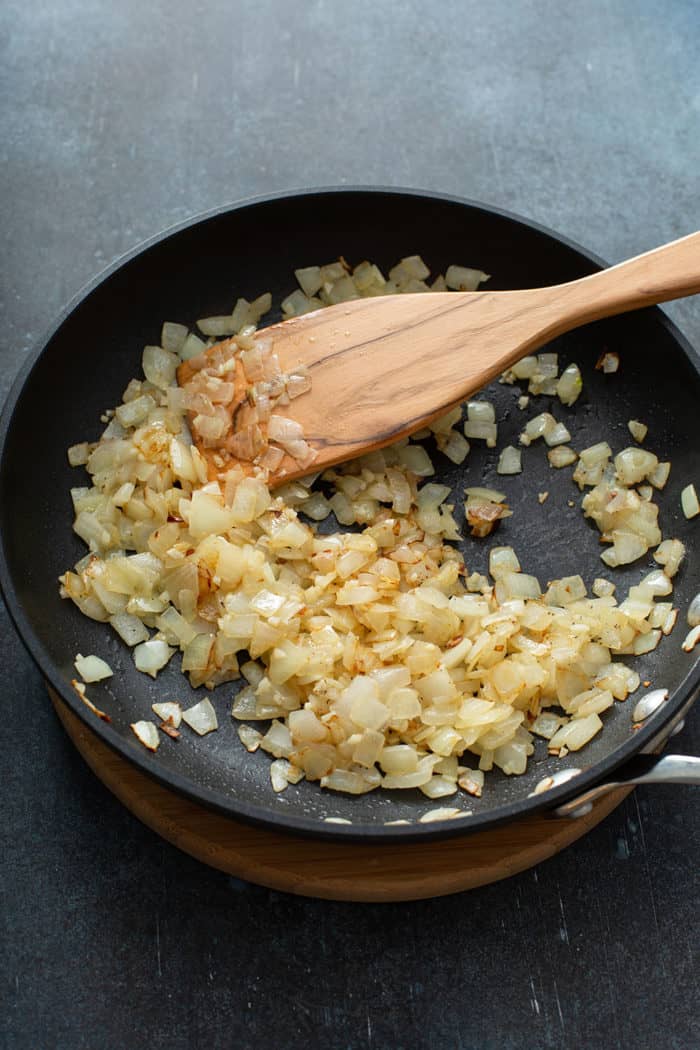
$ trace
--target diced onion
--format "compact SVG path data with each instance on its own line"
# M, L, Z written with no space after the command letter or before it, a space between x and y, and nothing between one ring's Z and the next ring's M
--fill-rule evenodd
M74 665L85 683L90 683L97 682L113 676L113 670L104 660L94 655L84 656L77 654Z
M557 383L556 392L559 399L564 405L571 406L578 398L582 390L582 379L580 371L577 364L573 363L566 367Z
M495 423L496 419L494 406L490 402L484 401L470 401L467 405L467 417L470 422L480 422Z
M520 450L512 446L506 446L502 451L500 455L497 467L497 473L503 475L511 475L520 473L522 471L521 456Z
M189 333L186 326L173 322L165 321L162 327L161 338L161 345L165 350L173 353L180 354Z
M659 545L654 555L654 559L663 566L664 573L671 578L675 576L682 561L685 555L685 546L680 540L674 539L665 539Z
M637 420L629 420L627 424L629 430L632 436L637 442L642 443L645 439L649 428L643 423Z
M529 421L526 425L524 433L527 439L531 441L544 436L554 431L558 424L554 418L550 413L545 412L540 414Z
M203 700L182 712L182 720L199 735L202 736L218 729L218 722L215 710L207 697Z
M578 750L591 740L602 728L603 724L600 718L595 712L586 717L572 720L560 728L549 741L550 748L566 748L569 752Z
M577 455L575 451L564 445L559 445L548 450L547 457L550 465L555 468L561 468L567 466L576 461Z
M180 704L175 702L161 702L152 705L152 709L156 715L164 721L170 723L173 728L177 729L181 723L182 717L182 710Z
M131 724L131 728L138 739L149 751L154 752L158 749L160 742L160 737L157 727L153 722L142 720Z
M473 291L477 289L479 284L489 280L489 275L480 270L454 265L450 265L445 274L445 282L448 288L460 291Z
M687 652L691 652L700 640L700 625L691 628L686 636L682 644L683 651Z
M630 447L616 455L614 461L617 478L624 484L629 485L637 484L650 475L658 465L658 459L654 454L642 449Z
M571 440L571 436L565 425L558 421L555 425L545 431L543 435L547 445L551 447L563 445L567 443Z
M218 338L223 336L232 335L238 330L237 326L231 315L221 315L217 316L212 316L198 320L197 325L204 335L211 337Z
M84 465L88 462L90 446L87 442L83 442L70 447L67 452L69 464L72 466Z
M189 333L180 348L179 353L181 360L185 361L198 356L204 351L206 345L195 333Z
M160 347L154 346L146 346L143 352L142 365L145 377L158 388L166 389L175 382L175 375L178 359L176 355Z
M138 670L148 674L155 679L160 670L166 665L175 651L164 641L157 639L153 639L137 645L133 651L135 664Z
M497 439L498 431L497 424L486 421L468 419L465 423L463 428L465 437L474 440L484 440L488 447L495 447Z
M684 515L687 519L691 519L700 513L700 505L695 487L692 483L684 488L681 493L681 504Z

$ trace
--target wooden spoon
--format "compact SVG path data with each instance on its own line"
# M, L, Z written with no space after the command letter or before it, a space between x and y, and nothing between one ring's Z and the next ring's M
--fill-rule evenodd
M487 384L517 360L573 327L615 314L700 292L700 231L690 235L601 272L561 285L529 290L409 294L353 300L273 325L259 334L271 339L284 373L304 364L311 374L312 389L283 408L276 406L273 413L298 421L318 458L304 469L287 456L269 483L273 486L390 443L419 429ZM208 460L212 477L221 469L212 463L212 450L200 448ZM190 371L185 362L178 373L183 384Z

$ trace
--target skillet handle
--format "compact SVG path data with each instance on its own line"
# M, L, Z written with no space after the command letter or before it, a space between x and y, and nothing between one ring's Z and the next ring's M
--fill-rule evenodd
M653 755L639 755L627 762L618 772L617 778L594 787L584 793L552 810L551 816L574 818L586 815L591 810L593 802L607 793L621 787L661 783L684 783L700 785L700 757L680 755L668 755L661 757Z

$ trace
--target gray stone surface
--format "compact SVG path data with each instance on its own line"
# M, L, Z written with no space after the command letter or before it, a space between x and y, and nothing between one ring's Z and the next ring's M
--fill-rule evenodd
M139 240L192 213L249 195L299 186L362 183L418 186L480 199L545 222L613 262L697 228L700 160L700 11L697 0L590 0L573 5L547 0L448 0L433 6L413 0L285 2L45 0L6 0L0 11L0 194L4 247L1 278L0 401L40 331L88 278ZM546 1047L689 1048L700 1041L695 1000L698 838L697 801L690 787L640 791L587 838L537 870L467 895L410 905L356 906L302 900L237 883L179 854L134 820L94 779L67 741L47 705L42 683L1 612L3 779L0 1046L23 1048L235 1047L522 1048ZM666 308L700 348L700 307L697 299ZM700 748L697 715L675 741L679 751Z

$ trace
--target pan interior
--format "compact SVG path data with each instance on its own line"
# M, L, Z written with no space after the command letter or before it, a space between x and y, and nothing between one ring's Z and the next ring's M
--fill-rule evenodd
M161 322L166 319L193 325L197 317L228 311L239 294L251 299L269 289L276 303L295 286L293 270L345 256L352 265L366 258L386 269L403 256L419 252L435 274L454 262L491 272L488 289L526 288L572 280L598 267L570 246L513 218L456 202L407 194L349 191L275 199L220 213L162 239L134 257L93 288L52 335L25 384L8 427L0 474L0 525L5 555L6 588L45 673L66 687L76 652L101 654L115 669L114 678L89 688L92 699L111 714L113 725L97 727L151 772L235 814L279 820L302 818L312 826L327 816L351 819L357 830L397 819L414 820L435 805L418 792L374 793L359 799L325 792L306 782L275 796L269 784L269 757L244 753L229 713L236 684L220 686L213 695L221 730L202 739L186 734L176 743L164 740L155 758L144 754L128 724L151 715L150 704L168 697L189 705L205 693L191 690L175 659L155 682L136 671L128 649L104 626L88 620L58 596L57 576L84 554L84 545L72 534L69 488L83 483L81 471L69 468L64 449L77 441L99 437L103 410L117 403L130 378L139 374L142 346L159 341ZM572 410L554 402L554 414L566 422L577 450L605 438L615 451L632 443L626 421L637 418L650 426L646 446L673 464L670 481L659 500L662 532L691 544L691 527L680 511L680 491L693 476L698 393L698 375L661 311L648 310L581 328L552 343L563 364L576 360L584 376L584 392ZM524 570L546 580L579 572L589 586L603 569L597 531L584 521L570 470L551 470L541 447L525 453L523 474L505 479L496 475L497 452L474 442L466 464L457 468L430 447L440 480L453 486L457 505L467 484L484 484L505 489L514 514L490 540L464 539L462 547L469 570L485 571L492 542L514 545ZM540 743L523 777L488 774L483 799L445 800L482 816L507 817L543 776L561 766ZM674 693L691 670L692 657L681 652L682 624L657 651L633 662L643 679ZM631 704L618 704L604 716L605 732L562 764L583 767L605 761L631 739ZM500 419L499 446L514 443L527 418L552 406L552 399L532 397L526 413L515 406L522 389L495 383L487 390ZM621 592L655 566L651 554L613 576ZM676 579L673 602L684 612L695 590L687 562ZM593 367L604 348L620 353L620 372L607 377ZM536 498L542 490L550 493L544 506Z

